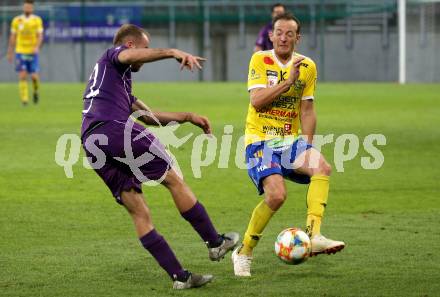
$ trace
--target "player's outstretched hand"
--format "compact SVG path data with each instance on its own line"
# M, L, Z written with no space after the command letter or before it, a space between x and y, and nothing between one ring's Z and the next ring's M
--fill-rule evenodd
M191 113L189 117L189 122L199 127L203 130L205 134L211 134L211 126L209 121L207 117L201 116L197 114L193 113Z
M298 78L300 74L300 66L301 62L306 58L303 56L295 56L293 59L291 70L289 77L290 83L293 84Z
M176 60L180 63L180 69L182 70L185 68L190 69L188 70L193 71L196 66L198 69L202 69L202 62L206 61L206 58L203 58L198 56L194 56L190 54L176 49L175 51L174 49L174 56Z

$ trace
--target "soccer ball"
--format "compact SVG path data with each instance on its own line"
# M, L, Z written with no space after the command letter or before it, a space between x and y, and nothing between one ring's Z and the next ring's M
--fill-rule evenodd
M301 263L307 260L311 252L311 243L310 239L307 234L298 228L289 228L282 231L278 236L275 242L275 253L279 259L288 264L296 265Z

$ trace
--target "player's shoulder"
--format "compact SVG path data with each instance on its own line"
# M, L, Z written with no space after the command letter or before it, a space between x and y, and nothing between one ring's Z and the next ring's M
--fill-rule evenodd
M296 53L293 55L297 56L304 57L304 60L302 61L302 65L307 68L312 68L316 69L316 65L314 61L310 57L303 55L299 53Z
M271 50L264 50L266 51L261 50L263 51L258 51L253 54L251 60L255 62L263 62L265 58L270 57L268 58L273 58L273 51Z
M273 50L263 50L255 52L256 55L263 56L272 56L273 54Z
M24 19L24 14L20 14L20 15L15 16L12 20L13 23L20 22L22 22Z
M115 54L117 53L118 55L122 50L126 49L126 47L122 45L118 45L120 46L115 46L108 48L105 52L105 56L106 54L109 58L110 57Z
M106 49L101 58L100 61L104 62L107 61L111 61L114 54L119 48L120 47L111 47Z
M110 64L118 66L122 65L119 61L118 57L121 52L126 49L127 49L127 47L123 45L119 45L121 46L114 46L109 48L104 52L103 56L99 59L98 63Z
M42 21L42 18L40 16L33 14L31 14L30 17L32 20L38 21Z

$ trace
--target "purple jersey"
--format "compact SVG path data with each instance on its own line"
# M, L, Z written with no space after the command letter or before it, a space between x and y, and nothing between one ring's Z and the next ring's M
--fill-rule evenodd
M262 48L262 50L269 50L273 49L273 45L269 38L269 32L273 31L272 30L272 22L270 22L261 29L258 36L256 43L256 45Z
M119 53L125 49L125 45L108 49L98 61L93 70L83 96L84 104L81 134L83 137L84 132L88 130L93 123L104 121L115 120L126 121L132 113L131 106L137 100L131 93L131 69L130 65L123 64L119 62L118 57Z

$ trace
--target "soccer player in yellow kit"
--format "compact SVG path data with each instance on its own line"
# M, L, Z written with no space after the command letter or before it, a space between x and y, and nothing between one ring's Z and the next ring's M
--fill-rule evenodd
M312 255L336 253L346 247L344 242L331 240L321 235L320 227L329 192L329 179L331 168L319 151L311 146L316 126L316 115L314 109L314 94L317 75L315 63L309 58L295 52L295 47L300 38L300 21L292 15L287 13L273 18L273 32L269 35L274 46L273 50L256 52L252 57L249 68L248 81L248 90L250 94L250 101L246 123L245 139L248 173L258 190L260 195L264 194L264 198L254 209L241 245L232 254L235 276L251 276L252 253L262 235L263 230L276 211L281 207L287 196L286 192L285 179L309 185L307 196L307 214L306 231L312 239Z
M27 78L30 73L33 84L33 99L34 103L37 103L39 99L39 83L40 79L38 74L39 70L39 59L38 55L43 39L43 24L41 18L33 14L34 6L32 0L26 0L23 5L23 14L17 16L12 20L11 27L11 31L7 56L10 63L13 63L14 46L15 48L15 60L16 70L19 75L19 88L20 98L23 105L27 105L29 99Z

